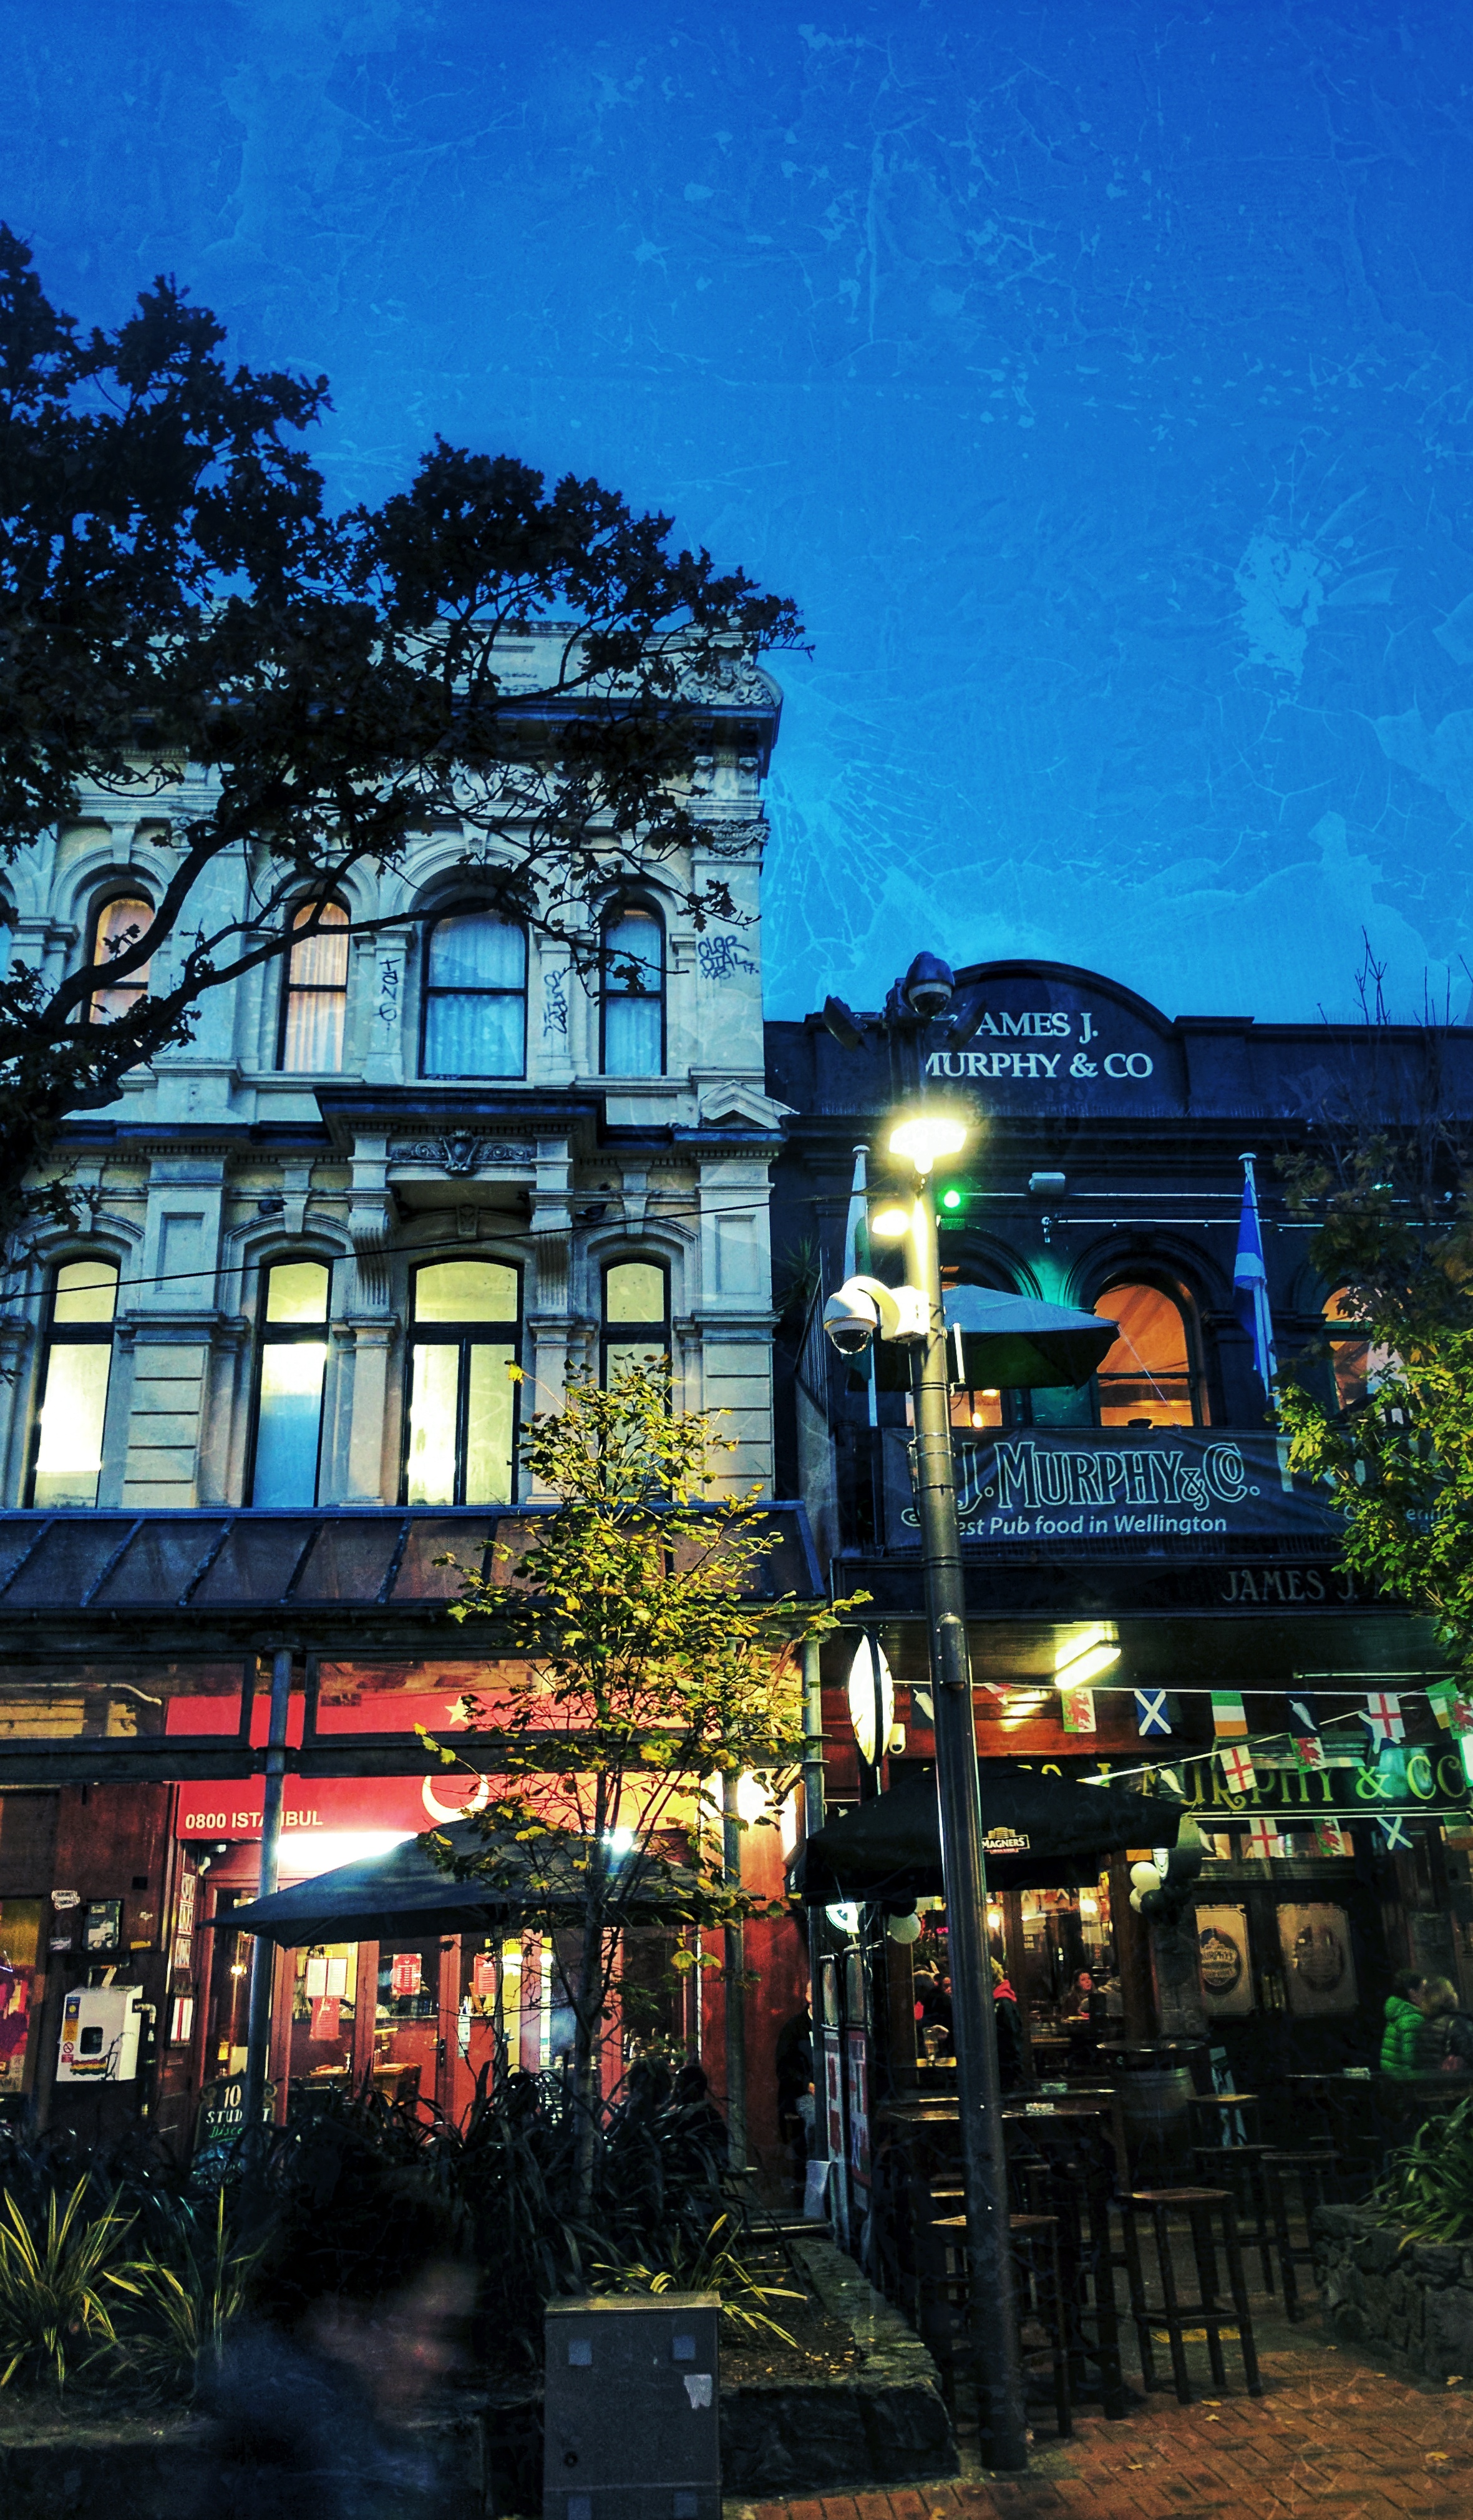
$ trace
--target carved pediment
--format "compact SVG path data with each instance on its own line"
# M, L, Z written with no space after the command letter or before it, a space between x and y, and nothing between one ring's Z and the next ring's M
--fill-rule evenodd
M773 1130L779 1126L782 1118L790 1115L791 1107L768 1097L755 1087L736 1081L709 1085L700 1095L698 1105L700 1123L706 1127Z

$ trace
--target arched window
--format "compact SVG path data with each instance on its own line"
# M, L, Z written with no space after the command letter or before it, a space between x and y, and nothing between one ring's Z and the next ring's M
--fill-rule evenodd
M314 1258L275 1262L263 1274L251 1504L265 1508L295 1508L316 1504L331 1284L330 1264Z
M604 1270L603 1317L603 1379L606 1386L620 1370L668 1355L670 1347L668 1278L664 1264L647 1258L616 1261Z
M1199 1378L1191 1359L1186 1322L1180 1302L1157 1285L1127 1281L1110 1286L1095 1299L1094 1312L1119 1324L1119 1335L1095 1376L1100 1424L1108 1426L1188 1425L1206 1420Z
M498 1262L466 1259L425 1264L415 1272L406 1457L406 1501L413 1505L510 1503L513 1490L516 1386L509 1370L518 1363L519 1281L515 1268Z
M146 897L125 895L112 898L100 906L96 913L91 963L106 970L122 951L132 946L154 922L154 907ZM150 967L147 963L131 970L114 984L97 988L90 1001L90 1020L110 1021L130 1012L148 990Z
M287 1072L337 1073L341 1066L345 1026L350 921L347 908L332 899L324 904L304 903L295 911L291 925L296 929L320 919L312 933L290 949L283 993L278 1063Z
M602 990L602 1073L619 1076L658 1075L664 1073L664 933L658 914L644 906L624 905L607 914L603 930Z
M1396 1361L1391 1350L1381 1344L1373 1344L1364 1322L1365 1299L1353 1288L1338 1287L1324 1304L1324 1318L1334 1380L1336 1405L1343 1411L1363 1402Z
M525 1072L527 943L521 924L493 911L461 910L434 922L426 938L422 1071L424 1075L464 1078L519 1077Z
M113 1328L119 1274L115 1260L98 1257L67 1262L56 1270L42 1372L28 1503L45 1508L91 1508L97 1504L113 1340Z

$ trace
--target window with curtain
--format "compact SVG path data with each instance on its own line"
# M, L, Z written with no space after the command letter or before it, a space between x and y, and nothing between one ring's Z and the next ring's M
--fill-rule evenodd
M435 921L426 937L422 1072L429 1077L520 1077L525 1069L527 943L522 925L494 912L461 911Z
M289 1072L336 1073L341 1067L345 1026L350 922L347 909L334 900L321 905L303 903L293 915L292 926L299 929L320 915L322 924L290 951L283 999L278 1067Z
M614 1262L605 1269L603 1281L603 1379L606 1386L623 1368L645 1364L652 1357L665 1357L670 1351L668 1278L663 1264L647 1258Z
M658 1075L664 1073L664 938L661 919L647 908L628 904L615 910L605 921L603 931L602 1011L602 1072L609 1076Z
M96 1506L101 1468L119 1272L116 1262L104 1258L90 1258L64 1263L56 1272L41 1377L29 1504L54 1508Z
M264 1274L257 1377L256 1427L250 1503L261 1508L295 1508L316 1504L331 1291L331 1265L315 1258L275 1262Z
M143 896L121 896L104 903L96 914L91 961L97 967L106 970L122 951L131 946L152 924L155 914L153 904ZM135 968L113 985L98 987L90 1000L90 1018L94 1021L110 1021L129 1012L148 991L150 966L146 964Z
M1207 1420L1199 1380L1191 1362L1186 1322L1181 1305L1160 1287L1144 1282L1120 1282L1100 1293L1094 1306L1094 1313L1119 1323L1119 1337L1095 1376L1100 1424L1107 1426L1189 1425Z
M516 1387L510 1369L519 1362L519 1277L514 1267L491 1261L461 1259L424 1265L414 1275L405 1500L412 1505L510 1503L513 1493Z

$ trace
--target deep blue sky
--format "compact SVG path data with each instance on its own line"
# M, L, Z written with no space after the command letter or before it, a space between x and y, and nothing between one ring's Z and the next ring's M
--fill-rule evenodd
M597 474L800 600L817 652L778 664L788 698L773 787L766 951L771 1012L800 1012L830 988L869 1004L922 942L959 960L1021 952L1082 962L1124 978L1172 1012L1353 1013L1363 925L1399 1013L1419 1008L1425 975L1463 1012L1473 959L1466 819L1473 813L1472 32L1461 0L985 0L565 1L556 10L445 0L0 0L0 211L32 240L52 292L83 317L114 320L137 286L168 267L228 319L242 355L329 372L336 404L320 450L342 495L382 495L433 433Z

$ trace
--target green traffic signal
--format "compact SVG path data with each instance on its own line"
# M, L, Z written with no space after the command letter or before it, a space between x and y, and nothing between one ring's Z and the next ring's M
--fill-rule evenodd
M942 1193L941 1204L944 1209L954 1211L961 1207L963 1203L963 1192L955 1188L949 1188Z

